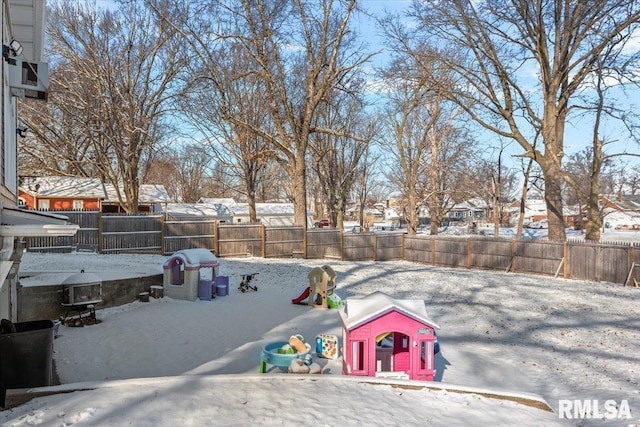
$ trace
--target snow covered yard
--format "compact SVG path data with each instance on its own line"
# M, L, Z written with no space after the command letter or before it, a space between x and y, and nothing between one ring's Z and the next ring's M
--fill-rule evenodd
M206 303L161 299L97 311L102 323L82 328L61 328L61 336L54 341L54 360L64 389L96 389L44 397L0 414L0 423L17 426L46 421L65 426L73 422L90 425L121 425L124 419L137 425L173 425L178 418L192 425L207 425L213 418L223 425L318 423L329 425L341 424L450 425L640 425L640 319L638 315L639 289L604 283L593 283L505 273L438 268L405 262L328 262L337 273L337 292L342 298L359 297L380 290L395 298L424 299L430 317L442 328L438 331L442 350L437 359L438 376L435 385L473 387L479 394L462 394L438 390L372 386L370 382L342 376L340 360L314 359L323 365L325 375L320 379L275 373L257 374L261 348L269 342L286 340L292 334L301 334L311 341L319 332L342 336L337 311L317 310L290 303L307 285L307 273L327 260L221 259L220 274L230 276L230 295ZM118 270L160 272L165 257L150 255L102 255L88 254L46 255L28 253L21 264L21 271L89 271L106 277ZM632 419L558 419L559 400L598 401L600 415L607 400L628 403ZM540 394L556 413L552 413L480 394L485 391ZM240 293L237 289L241 274L256 273L257 292ZM128 394L137 396L137 403L121 404ZM46 279L35 274L27 280L40 284ZM290 405L303 405L298 414Z

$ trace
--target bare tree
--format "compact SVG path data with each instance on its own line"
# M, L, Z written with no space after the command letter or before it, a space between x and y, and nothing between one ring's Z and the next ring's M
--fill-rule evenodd
M640 20L640 5L638 1L616 0L593 2L572 1L514 0L507 1L487 0L472 2L466 0L428 1L414 1L411 14L419 24L416 32L406 39L405 50L415 56L420 54L422 40L452 44L457 51L467 53L463 61L449 61L451 69L459 77L459 84L452 88L451 98L487 130L516 141L530 158L539 164L544 174L545 194L549 223L549 239L554 240L565 240L562 195L562 162L564 154L565 127L571 111L571 102L584 83L593 73L600 55L612 46L621 47L628 43ZM539 82L525 81L520 70L525 68L535 70ZM529 138L537 132L541 134L544 151L536 150ZM451 59L443 55L442 61Z
M588 172L576 164L575 160L571 163L572 169L563 169L563 178L579 200L580 205L586 205L587 217L585 240L599 241L603 222L603 208L600 203L600 196L603 185L602 178L604 171L610 167L613 158L623 156L639 155L625 152L615 152L607 153L606 147L613 142L605 140L602 129L607 118L613 118L623 121L629 126L632 118L626 117L616 108L606 105L607 94L620 83L622 73L617 65L621 47L613 45L603 50L601 55L594 63L594 70L591 77L593 79L585 84L589 89L593 101L584 103L581 108L593 114L594 123L592 129L591 146L582 153L581 159L584 168L588 168Z
M185 115L189 117L194 127L205 137L209 147L219 163L226 168L228 173L244 184L238 189L241 198L248 201L250 222L257 222L256 203L257 190L264 175L264 170L269 164L279 160L270 142L260 134L246 128L258 129L267 134L273 126L269 118L264 85L256 75L245 71L256 68L256 64L239 43L230 41L217 48L209 48L201 61L193 61L190 67L190 84L185 96L181 101ZM212 72L216 77L212 86Z
M122 1L117 8L105 10L73 2L58 2L51 11L48 30L53 68L59 70L52 75L58 77L59 100L48 113L49 118L40 123L35 111L30 116L29 125L38 130L37 134L44 136L42 143L72 148L64 153L77 149L75 156L65 155L65 162L76 163L68 173L76 174L82 169L86 175L94 174L113 185L123 208L128 212L138 212L138 194L143 164L153 160L156 148L162 139L161 132L168 131L163 123L177 93L177 79L185 64L185 53L167 22L157 19L140 1ZM69 121L61 124L58 120L62 112ZM69 130L63 129L70 124L73 128Z
M491 220L494 224L494 236L499 237L499 227L505 225L506 217L505 210L513 200L516 192L517 179L515 171L508 168L504 163L503 159L504 151L500 150L496 159L486 159L480 158L471 162L469 172L469 178L467 182L470 193L480 198L490 207L491 215Z
M90 119L89 108L79 109L77 103L69 102L69 93L73 91L91 96L84 86L80 86L73 70L64 64L54 64L50 70L48 96L46 103L26 99L19 102L21 121L29 130L24 138L19 139L19 169L22 175L29 176L51 175L97 177L101 176L95 164L95 157L87 130L87 124Z
M219 177L215 176L215 167L212 155L203 145L195 143L187 144L175 141L171 148L157 158L149 165L149 169L145 177L145 182L164 185L172 200L185 203L194 203L204 196L210 196L213 180L217 183L215 187L225 187L222 183L227 182Z
M348 200L355 181L360 173L364 159L375 131L375 125L372 120L368 120L364 111L365 106L360 100L345 92L339 92L330 98L330 103L321 105L318 110L317 126L333 129L341 129L344 135L337 135L330 133L314 133L311 142L311 164L317 178L323 201L329 213L330 223L339 228L343 228L343 222ZM352 134L354 137L343 136Z
M271 143L279 155L280 161L291 178L295 224L306 226L306 158L311 134L320 132L340 134L340 130L317 128L314 124L318 108L334 90L342 90L355 69L369 58L357 48L349 25L356 7L356 0L311 2L300 0L285 2L270 0L236 0L223 2L209 1L189 2L176 7L171 17L176 29L185 35L195 54L205 58L213 43L226 44L232 41L237 43L251 59L251 67L242 71L255 77L264 89L264 98L272 125L267 129L259 127L234 113L235 104L222 95L220 99L228 122ZM220 74L214 67L207 77L221 94Z
M409 59L408 64L404 61L396 61L385 72L384 77L391 88L383 121L387 130L383 137L388 139L382 144L387 147L389 164L386 175L401 192L407 224L408 234L415 234L419 223L418 212L423 203L428 206L431 219L431 234L437 234L455 187L455 179L451 179L457 167L463 165L471 149L471 143L462 130L456 126L461 110L447 100L445 95L446 87L451 83L445 69L440 68L437 61L422 64L417 73L415 64Z
M375 201L382 200L388 198L388 188L384 188L384 185L377 179L380 175L381 158L382 156L373 149L373 144L368 144L362 158L357 177L353 184L351 199L355 201L356 214L360 227L366 227L370 225L365 218L365 209Z

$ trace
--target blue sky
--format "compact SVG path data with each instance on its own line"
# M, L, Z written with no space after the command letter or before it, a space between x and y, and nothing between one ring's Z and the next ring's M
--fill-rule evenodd
M578 152L591 145L593 126L593 116L586 117L571 117L566 125L565 140L565 153L570 154ZM640 152L638 144L628 138L625 130L620 123L609 120L601 124L600 135L606 141L612 141L605 150L609 154L624 152ZM401 14L410 6L412 0L362 0L361 5L375 15L382 15L385 11L389 11ZM359 20L360 29L373 50L384 49L383 41L373 22L362 16ZM634 98L630 98L628 94L617 91L616 103L622 108L633 108ZM538 85L537 78L537 68L532 68L529 72L529 77L523 75L523 79L530 79L531 90L537 90ZM505 139L504 143L510 148L506 151L513 155L522 154L522 148L516 143ZM480 139L487 141L494 141L493 146L499 147L498 137L482 130ZM375 65L383 63L389 56L383 53L374 60ZM627 161L635 160L626 156Z

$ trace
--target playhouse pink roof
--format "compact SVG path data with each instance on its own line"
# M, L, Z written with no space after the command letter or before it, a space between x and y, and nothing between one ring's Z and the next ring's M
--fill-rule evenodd
M347 330L351 330L394 310L423 323L427 324L439 330L438 325L430 319L427 313L425 305L423 300L404 299L400 300L394 299L382 292L377 291L362 298L348 298L340 312L341 319Z

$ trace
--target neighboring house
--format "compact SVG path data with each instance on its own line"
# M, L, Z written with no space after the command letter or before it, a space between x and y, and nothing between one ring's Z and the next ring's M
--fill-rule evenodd
M215 204L223 205L230 209L231 211L236 205L236 201L232 198L200 198L197 203L199 204L212 205L217 205Z
M117 193L113 185L103 183L97 178L69 177L53 176L55 177L25 177L20 180L19 195L20 204L28 209L47 210L95 210L112 213L119 213L124 212L118 199ZM140 185L138 202L140 212L162 212L162 206L170 201L165 188L161 185L145 184Z
M366 226L372 226L376 223L380 223L385 221L385 212L379 208L373 207L365 207L363 213L364 218L363 223ZM345 213L345 219L352 220L358 220L359 214L359 206L354 206L347 209Z
M544 199L528 199L525 201L524 212L524 224L541 221L547 219L547 214L546 205ZM505 211L509 216L509 222L513 224L517 224L520 213L520 201L514 201Z
M67 177L25 177L20 179L19 196L20 204L28 209L47 210L100 210L101 204L105 197L105 188L102 182L97 178Z
M256 216L258 222L268 226L290 226L294 224L294 208L293 203L256 203ZM232 218L231 223L238 224L250 223L249 208L248 203L240 203L231 198L201 198L195 206L203 205L215 209L219 210L219 206L225 206L232 214ZM307 212L307 227L313 227L313 212Z
M614 195L600 195L600 204L604 210L603 224L605 228L628 229L640 229L640 195L626 195L621 193Z
M164 211L164 205L170 202L170 198L164 186L156 184L140 184L138 191L138 211L145 213L160 213ZM121 213L125 212L120 203L114 186L110 184L105 184L106 196L102 203L101 211L111 213Z
M397 210L393 207L389 207L384 210L384 217L385 223L391 224L392 225L399 226L401 222L401 217Z
M486 202L479 198L474 198L454 205L448 213L448 220L461 221L467 223L477 222L488 218L490 210Z
M207 204L201 203L190 204L186 203L167 203L164 207L164 212L168 215L174 217L188 217L192 216L205 217L209 217L222 223L227 223L231 224L233 221L233 212L225 205L218 203Z
M293 203L255 203L256 212L256 216L259 222L267 226L290 226L294 225L294 208ZM233 210L234 215L233 224L250 223L249 211L249 207L248 203L237 203ZM311 215L307 221L308 225L313 223L313 219Z
M17 322L17 275L24 248L24 238L34 236L63 236L74 235L79 227L68 222L64 216L22 210L18 205L17 137L24 134L26 130L19 120L17 113L17 97L27 97L45 101L48 82L48 65L41 62L45 23L45 0L2 0L2 34L3 56L1 64L2 89L0 107L1 119L0 166L0 318Z

